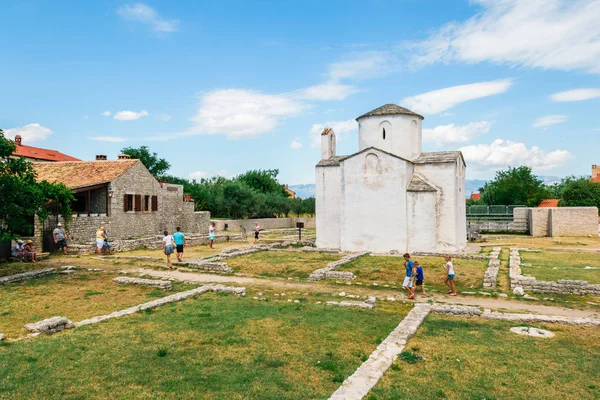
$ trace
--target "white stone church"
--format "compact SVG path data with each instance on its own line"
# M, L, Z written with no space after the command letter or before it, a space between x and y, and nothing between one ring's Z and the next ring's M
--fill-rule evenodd
M336 135L330 127L321 132L321 149L322 157L316 168L316 245L323 248L338 248L344 251L356 251L363 250L380 253L396 250L400 252L456 252L466 247L465 182L466 167L461 151L422 152L422 116L400 106L387 104L357 118L359 126L359 152L345 156L336 155Z

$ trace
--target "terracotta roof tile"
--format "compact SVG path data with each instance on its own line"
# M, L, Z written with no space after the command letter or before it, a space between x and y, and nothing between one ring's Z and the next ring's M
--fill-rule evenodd
M328 127L326 128L324 128L321 134L322 135L328 135L332 130L332 128Z
M559 199L545 199L539 204L538 208L539 208L558 207L559 201Z
M424 117L406 108L393 104L386 104L382 106L371 111L356 118L356 120L367 117L374 116L397 115L409 115L418 117L423 121Z
M24 145L17 145L15 151L12 155L28 158L47 161L56 161L54 162L69 161L71 162L76 161L81 161L78 159L55 150L47 149Z
M480 200L481 198L481 194L479 193L473 192L472 191L470 199L471 198L473 200Z
M39 163L33 163L33 167L37 175L37 180L41 181L45 180L52 183L56 182L65 184L69 188L74 189L106 183L110 182L118 177L140 160L117 160L115 161L95 161L73 162Z

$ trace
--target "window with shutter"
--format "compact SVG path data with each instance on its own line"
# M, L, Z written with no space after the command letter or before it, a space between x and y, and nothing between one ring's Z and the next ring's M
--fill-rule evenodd
M138 212L142 211L141 195L135 195L135 211Z
M126 212L133 211L134 207L134 195L128 194L127 193L124 197L124 211Z
M153 195L152 198L151 207L152 205L152 211L158 211L158 199L156 195Z

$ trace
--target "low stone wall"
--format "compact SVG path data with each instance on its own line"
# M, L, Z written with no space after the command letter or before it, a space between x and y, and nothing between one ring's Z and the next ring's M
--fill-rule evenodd
M600 326L600 320L591 318L579 318L559 316L555 316L532 314L521 314L511 313L493 312L487 309L482 312L479 307L454 305L435 305L432 310L436 314L459 317L479 317L494 320L504 320L518 322L532 322L555 323L560 323L577 325Z
M171 281L161 280L155 280L138 278L124 277L117 277L113 279L113 282L120 284L129 284L145 286L153 287L166 290L170 290L172 287Z
M528 208L529 232L532 237L549 236L553 237L562 236L586 236L590 235L596 237L598 234L598 208L594 207L556 207L554 208Z
M232 220L210 220L214 222L217 230L222 232L225 228L226 223L229 231L238 232L240 231L240 225L246 228L249 236L253 231L256 223L258 223L261 230L291 228L296 228L296 222L303 222L305 228L316 228L315 218L295 218L272 218L254 219Z
M161 249L163 235L155 235L140 238L110 241L114 251L121 252L134 250L142 248L153 249ZM86 244L77 244L69 243L68 249L71 254L90 254L96 252L96 245L95 241L90 241ZM208 234L186 234L186 246L194 246L205 245L209 243L209 238ZM215 236L215 243L232 242L245 242L240 234L220 234Z
M363 301L343 301L339 302L331 301L326 303L326 305L344 307L354 307L367 309L371 309L375 308L376 302L376 297L370 296L367 300Z
M149 302L145 303L123 310L114 312L110 314L95 317L78 322L73 325L76 327L93 324L107 320L133 314L147 309L151 309L170 303L180 301L203 294L210 291L232 293L242 296L247 295L244 287L239 288L221 285L206 285L183 292L176 293L172 295Z
M202 270L211 272L230 273L234 273L233 269L229 267L226 263L217 261L198 259L191 259L181 263L177 262L173 264L180 266L185 266L189 268Z
M539 281L533 277L526 277L522 275L520 266L521 264L521 259L518 248L510 248L510 260L509 264L510 268L510 282L514 294L521 294L525 291L544 293L570 294L585 295L600 296L600 284L590 284L586 281L580 280L559 280L555 282L543 281Z
M497 275L498 275L500 263L499 256L501 249L500 247L494 247L491 252L489 256L490 260L488 264L488 267L484 275L483 288L496 288Z
M0 284L6 284L13 283L26 280L43 276L56 273L56 268L45 268L47 269L36 270L3 277L0 278Z
M62 331L65 329L69 329L74 327L73 323L65 317L56 316L34 323L27 324L23 327L31 332L35 333L52 334Z
M319 280L328 279L333 279L354 280L355 278L354 274L349 271L337 271L338 268L343 265L353 261L369 253L370 252L363 252L353 253L345 256L341 259L330 263L324 268L316 270L309 276L309 280L315 281Z

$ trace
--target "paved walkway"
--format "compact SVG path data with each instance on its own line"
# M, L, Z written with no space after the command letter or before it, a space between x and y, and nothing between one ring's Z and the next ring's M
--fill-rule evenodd
M140 268L131 270L133 272L159 278L170 278L180 281L185 281L201 283L222 283L244 285L270 286L282 291L297 290L307 292L326 292L333 293L342 291L365 295L374 295L378 297L398 295L399 290L372 290L367 287L354 285L350 286L334 286L323 283L291 281L269 278L238 276L229 276L191 272L185 272L177 270L166 270L162 271ZM417 295L416 303L426 303L431 301L439 303L475 306L497 310L501 309L513 311L522 311L541 314L585 318L600 318L600 312L589 310L577 310L556 306L551 306L533 303L533 301L521 301L509 299L493 298L485 298L473 296L460 296L454 297L443 295L434 294L425 297Z

